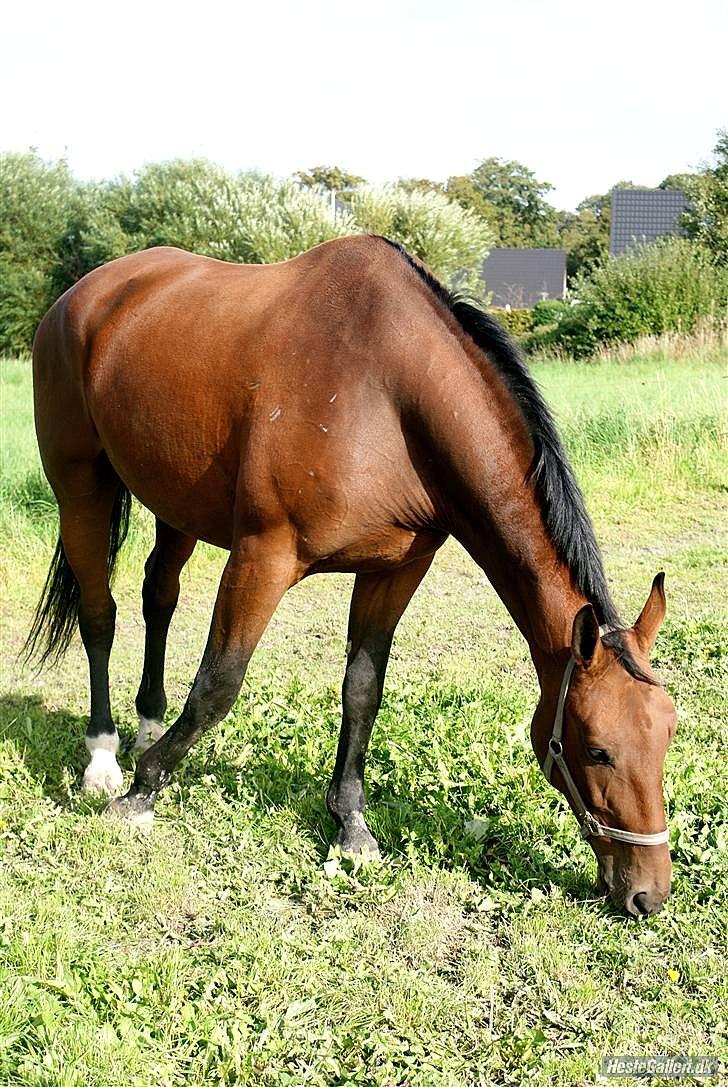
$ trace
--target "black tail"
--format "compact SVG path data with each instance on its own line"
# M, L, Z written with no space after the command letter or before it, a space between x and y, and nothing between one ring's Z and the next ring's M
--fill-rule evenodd
M68 648L78 621L80 594L79 585L67 560L61 539L59 538L28 637L21 652L21 657L27 662L36 659L39 667L48 662L55 663L60 660ZM111 582L119 551L127 535L131 508L131 494L122 483L116 496L111 515L108 575Z

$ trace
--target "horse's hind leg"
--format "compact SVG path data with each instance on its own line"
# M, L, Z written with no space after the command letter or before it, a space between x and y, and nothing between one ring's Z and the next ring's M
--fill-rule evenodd
M136 749L145 750L161 736L164 730L163 721L167 706L164 684L165 653L169 626L178 601L181 571L195 549L196 539L174 529L157 519L155 545L146 562L142 596L145 625L145 646L143 672L136 700L136 707L139 718L139 729L135 745Z
M91 756L83 778L84 789L115 795L122 790L122 773L116 761L119 739L111 714L109 691L108 664L115 631L116 606L109 587L110 532L115 505L123 494L123 486L103 453L93 460L71 463L64 469L62 479L55 475L52 480L59 502L60 532L64 553L79 586L79 629L89 663L90 693L90 718L86 736L86 745Z
M160 789L168 783L176 766L201 735L220 721L231 708L239 692L249 660L281 597L301 575L292 534L285 528L278 533L246 537L234 546L223 573L216 601L207 645L193 685L182 712L176 721L138 760L133 786L126 795L110 804L109 813L136 823L148 823L152 819L155 800Z
M336 842L344 851L358 853L367 850L373 854L378 853L378 847L365 822L364 766L371 732L381 701L385 674L395 629L411 598L431 564L434 555L426 555L390 573L357 574L350 609L347 650L347 664L342 693L343 715L335 766L327 797L327 806L338 827Z

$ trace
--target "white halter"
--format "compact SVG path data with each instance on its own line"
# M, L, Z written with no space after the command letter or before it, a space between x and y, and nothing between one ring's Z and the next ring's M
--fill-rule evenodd
M566 667L562 681L557 705L553 729L542 769L546 778L550 783L553 765L557 765L576 808L578 819L583 837L608 837L625 843L648 846L665 844L669 838L669 829L650 834L634 832L611 827L601 823L589 812L569 771L564 758L562 740L564 717L564 707L572 675L577 662L572 655Z

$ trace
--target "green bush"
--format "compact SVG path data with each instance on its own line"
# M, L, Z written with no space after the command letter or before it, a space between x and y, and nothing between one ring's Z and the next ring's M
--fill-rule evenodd
M233 262L262 263L285 260L331 237L358 232L352 216L340 213L334 222L328 197L289 180L281 182L256 174L232 175L203 160L164 162L147 166L132 177L83 186L73 181L65 163L47 164L33 154L0 156L0 351L11 353L27 351L40 318L60 293L91 269L125 254L157 245L172 245Z
M531 332L534 326L534 315L532 309L515 309L509 310L493 308L488 311L505 327L508 332L517 337L522 337Z
M36 325L49 305L72 281L65 273L61 254L67 246L79 208L80 188L72 177L65 162L46 163L34 152L20 154L8 153L0 155L0 353L18 353L29 348Z
M443 194L434 191L410 190L397 185L386 185L378 188L365 187L354 192L347 198L357 227L367 232L385 235L399 242L428 266L437 277L450 286L461 285L478 294L483 294L482 266L494 238L491 228L475 213L462 207Z
M351 216L339 210L334 221L331 212L330 198L327 194L302 186L290 179L279 182L270 177L249 174L239 177L237 190L239 223L237 256L225 258L252 263L269 263L288 259L326 240L356 232L356 224Z
M563 317L570 312L571 306L569 302L561 299L547 299L536 302L532 310L532 325L534 329L558 324Z
M691 332L703 320L711 318L724 319L728 305L728 269L716 266L705 249L683 238L667 238L612 259L592 271L590 278L578 278L574 293L577 300L546 335L537 336L529 342L529 349L539 346L556 346L576 358L590 355L601 345L617 342L631 342L644 335L676 331Z
M121 179L98 187L90 206L85 227L81 230L83 251L93 266L116 256L158 245L171 245L232 262L263 263L284 260L331 237L353 232L356 228L350 217L342 216L333 221L328 197L289 181L277 182L270 177L253 173L232 175L205 160L174 161L148 165L131 180Z
M39 320L52 301L53 295L49 276L39 269L15 265L3 255L0 259L0 354L23 354L29 349Z
M407 193L395 186L356 191L349 196L350 210L339 208L334 221L329 194L289 179L281 181L254 173L232 175L207 161L195 160L151 164L130 180L123 179L98 187L88 209L87 223L80 231L85 258L98 264L121 254L157 245L172 245L233 262L266 263L285 260L330 238L366 231L385 234L400 242L427 263L436 274L451 282L457 272L479 273L491 236L477 218L437 193Z

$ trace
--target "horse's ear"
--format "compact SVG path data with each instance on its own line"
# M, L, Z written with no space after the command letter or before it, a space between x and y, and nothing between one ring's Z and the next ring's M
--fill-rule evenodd
M633 628L638 645L643 653L648 654L654 644L657 634L666 614L666 600L664 588L664 572L660 572L654 578L649 596Z
M601 641L598 619L591 604L586 604L579 610L574 619L572 633L572 653L578 664L585 668L590 669L597 665L604 655L604 651Z

